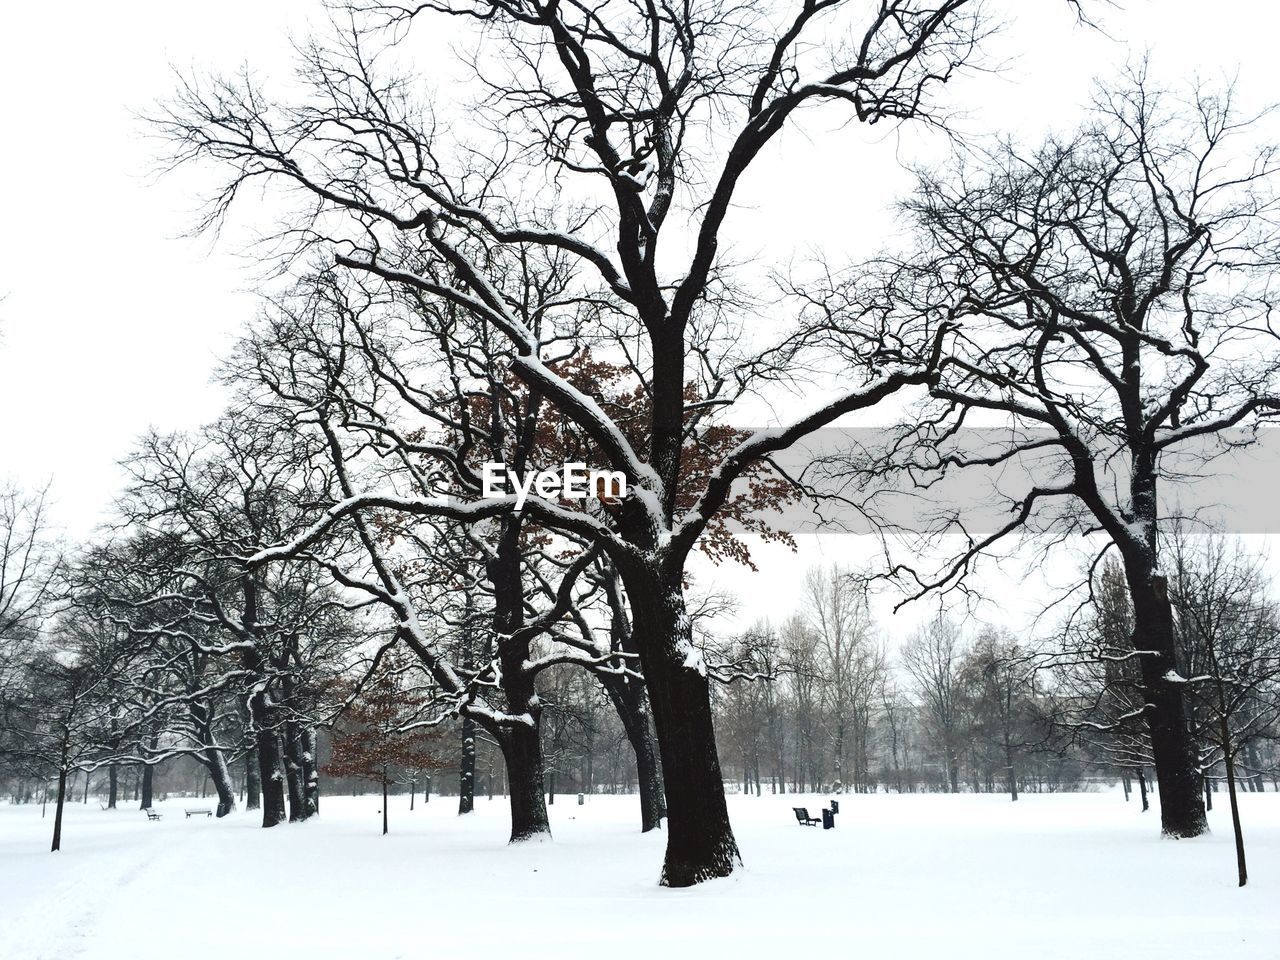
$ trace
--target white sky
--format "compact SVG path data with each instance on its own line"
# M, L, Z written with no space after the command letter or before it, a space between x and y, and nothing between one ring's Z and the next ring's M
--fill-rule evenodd
M102 518L121 481L116 463L145 428L192 428L218 414L222 397L207 380L217 359L255 309L253 254L235 231L218 242L186 238L201 183L188 174L157 180L153 171L161 149L136 117L173 88L173 67L230 71L246 61L266 77L288 74L291 38L324 21L319 0L224 0L216 4L184 4L154 0L73 1L63 4L7 3L0 7L0 106L4 132L0 169L0 476L31 487L52 479L57 518L72 536L84 535ZM1101 10L1110 38L1073 27L1064 0L1005 0L1010 27L991 49L1007 65L998 75L958 81L952 92L970 131L1012 131L1034 139L1046 128L1072 125L1094 79L1151 49L1155 76L1164 83L1239 75L1245 95L1260 101L1280 88L1280 65L1274 56L1275 7L1260 0L1129 0L1124 10ZM735 253L803 254L817 247L855 254L871 252L893 233L886 206L905 181L896 168L895 151L912 160L913 142L873 137L861 128L832 133L830 118L818 114L786 138L748 182ZM727 572L716 578L743 593L742 618L784 613L810 563L848 560L863 550L849 537L807 538L798 557L773 548L760 554L765 575L744 591L742 578Z

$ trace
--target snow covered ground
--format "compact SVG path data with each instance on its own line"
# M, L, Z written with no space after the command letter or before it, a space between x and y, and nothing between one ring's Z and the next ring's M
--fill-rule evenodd
M379 836L378 798L326 797L316 822L261 831L255 814L185 820L180 799L159 804L165 820L149 824L139 811L70 805L61 854L47 853L52 814L42 821L39 807L0 806L0 959L113 958L373 960L502 956L631 958L843 956L916 958L1218 956L1275 960L1280 950L1280 793L1243 796L1252 880L1237 890L1225 796L1211 816L1212 837L1180 842L1158 839L1156 811L1145 814L1115 793L1025 796L1016 805L999 796L844 796L836 831L798 827L789 808L804 803L815 813L825 798L732 797L731 809L747 866L739 876L677 892L655 886L664 837L639 835L634 797L593 797L581 808L564 796L551 808L555 841L507 847L504 801L478 799L476 815L459 819L454 798L437 798L410 814L407 798L393 798L390 836Z

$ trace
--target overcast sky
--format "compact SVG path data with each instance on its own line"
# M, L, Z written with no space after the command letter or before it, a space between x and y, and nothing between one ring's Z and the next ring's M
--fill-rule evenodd
M192 428L216 415L223 401L208 376L255 306L255 261L242 233L232 231L221 241L187 237L201 181L189 175L156 178L161 149L138 118L173 88L173 68L231 70L246 62L268 78L288 74L292 39L323 23L323 6L315 0L224 0L216 4L75 0L64 4L7 3L0 6L0 99L4 132L0 170L0 476L30 487L51 480L58 521L74 536L86 534L103 516L121 482L116 464L142 430ZM1258 102L1280 89L1280 66L1262 0L1131 0L1120 10L1099 8L1109 37L1073 27L1064 0L1008 0L1009 28L991 50L1005 65L996 75L959 81L950 95L967 110L964 127L973 132L1003 130L1034 138L1048 127L1065 128L1078 118L1095 77L1105 77L1151 48L1155 77L1167 84L1238 74L1245 94ZM889 201L905 183L896 161L914 142L871 136L864 130L830 131L824 117L812 117L784 140L747 185L735 251L779 255L821 247L858 255L892 240ZM794 596L805 567L818 560L844 560L867 551L847 536L805 541L799 557L774 548L760 554L769 589L744 591L744 618L776 610L779 597ZM731 588L743 581L727 573L720 578Z

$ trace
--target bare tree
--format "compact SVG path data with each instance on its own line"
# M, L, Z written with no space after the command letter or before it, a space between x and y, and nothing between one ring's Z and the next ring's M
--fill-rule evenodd
M142 757L136 749L143 727L164 726L168 711L123 710L116 686L125 666L137 653L137 646L127 634L108 623L69 617L53 623L39 641L26 650L20 664L21 682L6 709L5 740L0 745L0 760L41 779L52 776L58 782L51 851L60 851L63 835L63 813L73 778L78 771L86 775L105 766L125 764L154 764L186 752L183 748L166 747Z
M132 482L120 506L124 523L149 532L102 554L94 584L110 617L151 649L155 658L141 669L162 671L190 690L161 694L161 701L180 700L188 708L183 732L198 741L220 776L225 773L224 757L213 735L214 707L204 696L222 689L242 698L249 718L262 794L263 825L268 828L285 820L304 820L319 811L318 779L313 728L327 712L328 689L364 638L345 617L360 601L345 601L330 588L327 574L305 560L252 569L238 559L297 531L309 503L323 495L327 476L308 467L309 453L295 438L258 429L246 421L226 418L196 435L148 435L128 463Z
M451 305L464 323L510 344L512 373L591 437L608 467L625 475L630 493L618 514L595 518L536 497L523 504L526 517L603 546L626 585L660 745L670 820L663 883L679 887L730 873L740 860L726 811L713 733L708 675L692 641L682 586L686 557L747 470L810 432L931 376L904 356L894 331L869 329L860 355L885 361L801 419L745 438L690 489L680 463L703 422L759 381L802 369L802 340L752 357L737 349L739 318L729 297L732 270L720 253L741 181L760 155L804 108L823 103L842 105L866 124L934 118L932 94L971 58L986 29L977 5L966 0L891 0L870 9L837 0L804 3L788 16L762 2L595 6L523 0L461 1L372 9L401 28L437 18L477 27L483 50L468 63L487 95L475 114L489 143L460 143L409 100L407 82L381 74L366 51L376 40L357 31L335 49L306 48L301 69L308 98L290 105L274 104L250 82L187 84L161 122L181 160L212 158L233 172L210 209L215 220L249 182L271 179L304 192L314 215L289 232L306 248L329 248L338 265ZM608 304L610 341L633 362L635 386L648 398L643 444L634 442L596 397L573 386L548 363L550 344L496 279L490 265L531 248L581 267L580 294ZM470 522L513 514L513 501L466 501L448 506L354 490L321 523L355 512L392 509ZM850 30L857 41L826 52L816 30ZM305 548L305 538L258 557L258 563ZM689 381L698 381L696 416L690 417ZM465 483L467 472L445 457L444 468Z
M959 792L960 764L964 733L959 671L963 651L959 626L952 620L940 614L918 629L901 651L901 664L914 682L925 721L930 730L943 767L950 792Z
M0 697L3 693L7 666L20 652L20 647L35 637L55 598L57 576L62 568L61 551L52 539L46 504L47 490L28 496L13 487L0 487Z
M1138 72L1123 87L1100 94L1091 122L1071 136L1053 138L1034 151L1001 144L979 171L965 166L921 175L917 193L905 206L921 232L920 258L891 269L892 279L865 286L866 297L959 325L931 391L934 402L912 425L911 465L940 473L1017 465L1031 476L993 532L972 535L961 554L937 573L897 568L925 590L947 588L965 575L978 557L1020 530L1049 528L1058 537L1098 534L1120 558L1133 615L1132 649L1160 792L1162 828L1168 836L1193 837L1207 830L1196 754L1189 730L1184 680L1177 672L1173 617L1160 550L1161 492L1180 477L1209 476L1212 456L1251 438L1250 429L1280 408L1275 385L1280 368L1268 286L1277 248L1274 149L1250 146L1254 118L1240 114L1230 91L1198 91L1186 102L1160 93ZM991 417L1007 432L994 444L975 446L960 427Z
M1019 763L1026 749L1042 738L1035 729L1036 721L1034 678L1035 658L1006 631L987 628L980 632L965 655L959 670L964 702L963 712L968 716L972 737L995 749L1005 776L1006 787L1012 801L1018 801Z
M797 790L819 790L822 784L821 731L822 675L817 634L799 614L785 621L779 633L792 716L793 738L793 782Z
M901 795L906 784L912 781L912 772L910 767L908 746L911 716L911 706L905 695L893 680L887 677L879 692L881 704L880 714L889 744L889 770L894 788ZM889 782L890 777L886 776L884 781Z
M884 657L873 634L870 612L865 593L857 580L838 568L827 570L811 570L806 581L806 607L808 620L818 640L823 672L823 686L832 716L836 791L847 790L851 784L861 791L870 771L867 752L872 702L882 683L885 664ZM853 764L850 770L851 745Z
M1224 766L1234 832L1239 886L1247 884L1245 849L1237 797L1239 758L1247 744L1271 731L1280 715L1280 619L1258 558L1220 536L1191 537L1181 532L1173 537L1170 591L1179 635L1181 658L1193 704L1201 716L1198 733L1213 750L1205 764L1206 768L1220 760Z

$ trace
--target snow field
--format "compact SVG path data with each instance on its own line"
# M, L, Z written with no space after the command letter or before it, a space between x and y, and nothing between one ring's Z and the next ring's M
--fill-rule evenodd
M640 835L635 797L592 796L581 808L564 795L550 808L555 841L507 846L506 802L479 798L473 816L456 817L456 798L437 797L410 813L407 797L392 797L390 836L380 836L380 797L324 797L319 820L262 831L256 813L185 820L181 798L158 804L165 820L151 824L132 806L104 813L96 804L69 804L62 853L47 853L53 811L42 821L38 807L0 806L0 959L275 958L374 960L503 956L633 958L842 956L912 958L1207 956L1276 960L1280 946L1280 793L1241 796L1252 881L1237 889L1225 796L1211 815L1213 835L1188 842L1159 839L1157 814L1106 793L1025 796L1015 804L997 795L842 796L836 831L798 827L790 807L806 805L815 816L828 798L809 796L730 797L730 809L747 868L736 876L683 891L656 887L664 840L661 834Z

